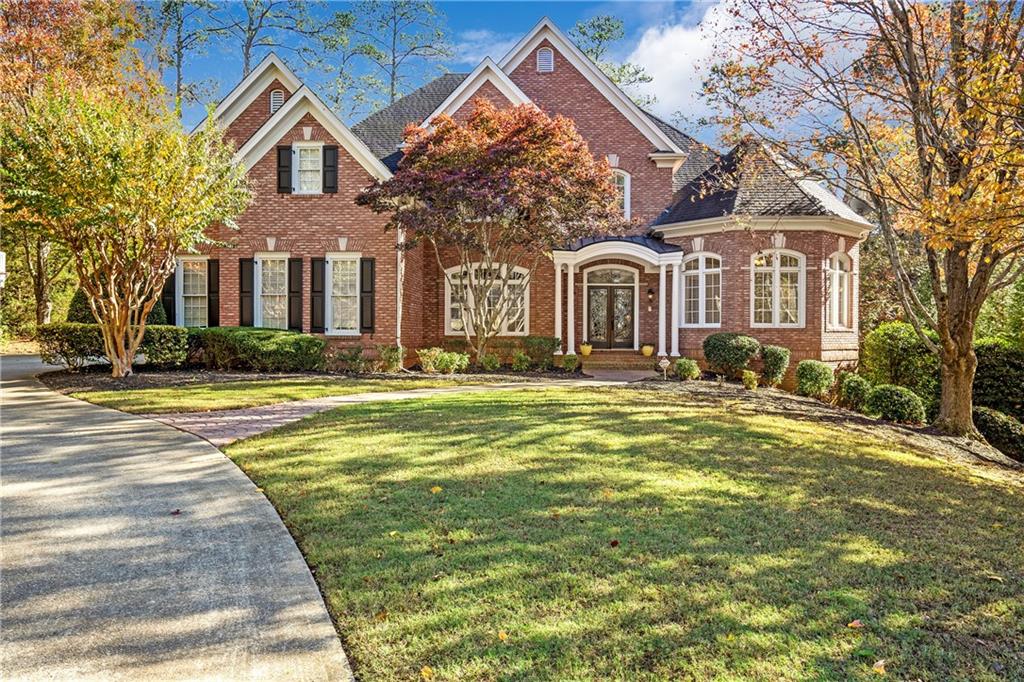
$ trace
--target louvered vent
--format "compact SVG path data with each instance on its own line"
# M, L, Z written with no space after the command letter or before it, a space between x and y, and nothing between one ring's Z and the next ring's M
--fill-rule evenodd
M270 114L272 115L280 109L284 101L284 92L281 90L273 90L270 94Z
M542 48L537 51L536 61L537 59L537 71L540 73L548 73L554 71L554 58L553 51L549 48Z

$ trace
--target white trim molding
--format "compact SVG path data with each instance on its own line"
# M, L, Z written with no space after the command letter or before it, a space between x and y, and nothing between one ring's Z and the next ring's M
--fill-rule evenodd
M299 90L292 95L278 111L263 124L235 154L235 160L244 164L246 170L250 169L274 147L280 142L286 133L290 130L307 114L312 115L343 148L371 175L380 180L385 180L391 177L391 173L386 167L346 125L331 111L322 102L307 86L303 85Z
M519 331L508 331L508 322L507 313L501 329L496 336L501 337L516 337L529 335L530 321L530 274L527 269L519 266L511 266L513 272L518 273L522 275L521 285L523 289L523 329ZM444 336L463 336L465 332L461 329L453 329L451 312L453 304L450 277L462 269L463 265L457 265L445 269L444 286ZM471 263L470 268L480 268L481 263ZM501 264L500 268L508 268L508 264ZM470 336L474 335L473 329L470 327ZM468 320L463 319L463 323L469 325ZM472 297L472 290L467 295ZM462 310L463 318L466 312Z
M623 217L628 221L631 216L631 175L626 171L620 168L612 168L612 174L613 178L623 178ZM613 185L615 184L613 180Z
M640 244L634 242L618 240L607 240L593 243L574 251L564 250L556 250L552 252L552 257L555 263L578 267L595 260L607 258L613 258L638 261L652 268L658 268L661 264L671 265L675 263L681 263L683 256L682 250L664 253L658 253Z
M825 325L826 331L853 331L853 323L853 259L843 251L836 251L829 255L823 263L823 295Z
M285 297L285 311L284 326L278 329L288 329L288 304L287 300L289 292L288 280L289 270L288 262L290 257L290 252L273 252L258 252L253 255L253 326L257 328L263 327L263 295L262 284L263 262L269 260L279 260L284 261L284 283L283 294L277 294Z
M720 328L722 325L724 293L724 273L723 260L720 254L707 251L698 251L689 253L681 262L682 270L675 283L677 287L676 291L679 297L680 319L679 326L683 328L702 328L707 329ZM707 278L709 274L719 274L719 293L718 322L707 323ZM696 276L698 284L698 323L687 322L686 293L685 283L687 278ZM694 270L685 270L686 263L698 261L698 268ZM718 267L712 268L707 267L708 258L718 259Z
M340 337L357 337L361 335L360 326L360 307L361 273L360 261L361 253L355 252L326 252L325 257L324 288L324 330L325 336ZM356 279L355 290L355 300L356 320L354 329L335 329L333 322L333 278L334 264L341 261L354 262Z
M789 231L824 231L852 237L858 240L865 238L872 228L872 224L850 220L836 216L725 216L698 220L660 225L653 228L655 232L665 237L690 237L713 233L747 230L776 232Z
M275 53L270 53L251 71L249 75L236 85L228 95L218 104L212 115L214 122L222 128L226 128L261 94L269 87L274 80L278 80L293 94L302 86L301 82L285 63ZM192 133L200 129L206 122L205 117L193 128Z
M544 17L497 64L506 73L510 73L530 55L545 39L573 66L625 117L651 142L655 150L672 152L682 155L682 150L620 89L571 41L562 33L548 17Z
M176 255L174 288L175 326L181 327L185 327L184 302L184 268L183 264L186 262L201 262L206 264L207 269L205 273L206 277L206 284L207 288L204 294L208 307L209 297L209 289L208 291L209 275L208 265L209 257L206 255ZM209 319L207 319L207 324L202 326L209 326Z
M487 56L432 113L424 119L422 126L429 126L433 119L442 113L453 114L474 96L485 83L489 82L514 105L531 103L530 98Z

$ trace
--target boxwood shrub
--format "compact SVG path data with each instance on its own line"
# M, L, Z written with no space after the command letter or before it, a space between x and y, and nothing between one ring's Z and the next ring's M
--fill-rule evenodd
M975 425L989 443L1008 457L1024 463L1024 424L1013 417L996 410L984 407L975 407L973 411L973 418Z
M235 369L271 372L313 371L323 369L325 341L317 337L292 331L245 327L212 327L197 332L199 343L202 348L202 357L207 367L222 370Z
M925 409L919 396L907 388L888 384L883 384L872 389L869 394L865 403L866 411L870 414L879 416L884 419L896 422L917 424L925 422Z
M574 372L580 367L580 361L578 357L575 353L567 353L562 356L562 368L567 372Z
M730 377L737 377L740 372L748 367L749 363L758 353L760 349L760 343L752 337L736 333L722 332L709 335L703 342L703 349L704 355L710 367Z
M778 386L782 381L788 368L790 360L790 350L784 347L772 345L763 345L760 349L760 354L762 361L762 381L769 386Z
M560 341L557 337L539 336L525 336L522 342L523 350L529 357L533 365L538 368L543 370L551 367L554 352L560 347Z
M797 394L821 399L827 395L833 386L835 380L833 368L826 363L816 360L808 359L800 362L796 368Z
M529 370L531 365L531 358L525 353L521 351L516 351L513 355L511 365L512 370L518 372L525 372Z
M697 362L690 358L678 358L675 363L674 371L677 377L681 380L694 380L700 377L700 371Z
M758 386L759 380L757 373L751 370L744 370L741 376L744 387L748 390L756 390Z
M37 331L41 359L52 364L61 364L75 371L88 363L107 361L100 325L93 323L65 322L42 325ZM186 329L169 325L147 325L139 351L145 357L147 364L164 367L178 367L185 363L189 349L189 333Z
M1013 417L1019 422L1024 420L1024 360L1024 348L1013 346L1003 340L983 340L974 345L978 363L973 385L975 405L987 407Z
M189 333L186 328L163 324L164 325L147 324L144 331L143 341L140 350L144 356L147 364L166 368L179 367L185 363L188 357L189 343Z
M872 387L869 381L860 375L850 373L845 375L840 390L840 396L842 404L851 409L859 411L862 410Z
M501 361L498 355L494 353L485 353L481 360L481 365L485 371L495 371L499 369L501 365Z

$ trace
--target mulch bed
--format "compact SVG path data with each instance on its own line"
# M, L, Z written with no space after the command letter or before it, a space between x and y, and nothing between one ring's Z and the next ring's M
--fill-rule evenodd
M740 383L709 380L684 381L653 379L628 384L628 387L640 390L669 392L685 396L695 405L718 404L739 414L778 415L793 419L835 424L864 435L866 439L881 439L883 443L904 446L915 451L923 451L953 462L985 467L998 478L1024 486L1024 464L1011 459L987 444L969 439L944 435L932 426L912 426L894 423L870 417L811 398L796 395L781 390L761 387L754 391L746 390Z

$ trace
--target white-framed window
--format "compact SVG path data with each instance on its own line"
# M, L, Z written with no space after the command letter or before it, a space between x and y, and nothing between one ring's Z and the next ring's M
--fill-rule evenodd
M780 249L771 249L754 253L751 260L751 323L753 327L804 327L805 289L805 256L798 252Z
M699 253L688 256L682 263L681 281L682 291L682 327L720 327L722 318L722 263L720 255L709 253Z
M631 176L626 172L615 168L612 172L611 182L616 193L616 203L624 218L629 219L631 211Z
M360 253L343 253L341 254L327 254L325 276L328 299L325 314L325 334L330 335L360 335Z
M552 49L547 47L541 47L536 54L536 67L538 73L549 73L554 71L554 54Z
M175 299L177 325L185 327L208 327L208 262L206 256L182 256L177 258L175 285Z
M254 257L254 283L257 296L254 307L254 326L266 328L288 329L288 254L264 254Z
M505 278L500 275L487 293L486 308L488 314L498 306L504 305L506 309L497 331L498 335L513 336L527 335L529 331L529 294L528 271L523 268L513 266L507 280L508 290L503 297L501 280ZM458 293L466 287L467 304L471 307L475 305L471 288L469 288L469 273L460 266L446 269L445 294L445 334L450 335L462 335L469 322L468 311L463 310ZM475 272L480 273L483 266L474 264Z
M849 256L841 252L835 252L828 258L826 270L826 322L827 328L838 329L851 329L852 310L851 283L852 262Z
M282 107L284 100L284 92L278 88L270 92L270 114L272 115L278 111Z
M316 142L314 143L296 143L292 144L293 156L293 180L294 194L318 194L322 192L323 186L322 171L323 147L322 143Z

